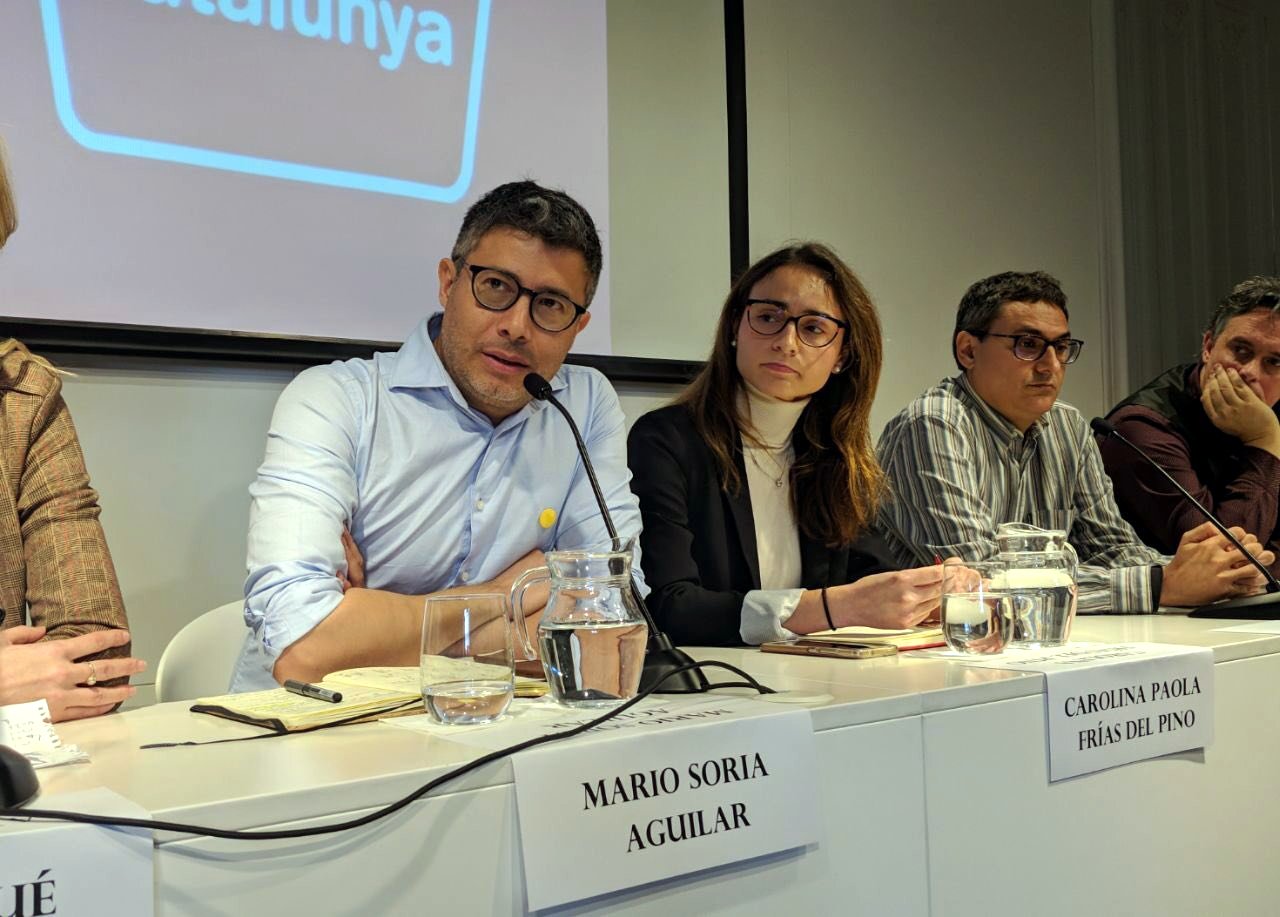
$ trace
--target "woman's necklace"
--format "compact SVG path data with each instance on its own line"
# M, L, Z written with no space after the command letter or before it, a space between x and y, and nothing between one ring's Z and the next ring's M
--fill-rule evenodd
M776 488L781 488L787 476L789 470L786 464L778 460L775 456L775 449L759 449L753 448L747 450L748 455L759 470L769 479L773 482ZM760 454L767 455L773 467L772 469L765 467L758 456ZM776 451L784 451L784 448Z

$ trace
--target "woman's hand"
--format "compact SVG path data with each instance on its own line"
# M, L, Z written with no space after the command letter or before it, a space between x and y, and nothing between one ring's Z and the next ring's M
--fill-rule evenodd
M913 627L931 618L936 620L940 604L940 590L943 566L937 565L870 575L849 584L828 588L828 599L836 626L867 626L888 629Z
M54 722L93 717L107 712L134 695L136 688L127 685L107 686L98 683L139 674L145 667L145 662L132 658L95 659L91 663L78 660L128 643L130 636L127 631L115 629L95 631L72 638L40 642L46 632L43 627L19 626L0 631L0 705L46 699Z

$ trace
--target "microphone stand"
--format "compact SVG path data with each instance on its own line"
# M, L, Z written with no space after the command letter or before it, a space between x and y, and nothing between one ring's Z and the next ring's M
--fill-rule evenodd
M1152 466L1188 500L1235 547L1238 552L1259 570L1267 581L1264 593L1201 606L1190 613L1188 617L1215 619L1271 620L1280 618L1280 582L1258 559L1248 552L1234 535L1166 470L1143 450L1120 433L1113 423L1099 417L1090 422L1091 430L1103 437L1114 437Z
M37 796L41 788L33 766L25 756L9 746L0 744L0 808L13 809L25 805Z
M665 685L655 693L671 694L704 693L710 686L700 670L685 668L694 661L684 651L674 646L667 635L660 631L632 576L629 585L631 595L643 615L649 634L639 687L642 691L659 684ZM616 546L620 541L580 432L572 416L553 394L549 382L536 373L531 372L524 377L524 387L534 398L551 404L566 420L572 433L595 498L608 532Z

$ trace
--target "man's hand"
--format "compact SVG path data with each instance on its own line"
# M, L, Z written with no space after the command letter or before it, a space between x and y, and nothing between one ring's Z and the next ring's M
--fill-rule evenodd
M1220 365L1214 365L1202 390L1201 402L1210 420L1219 430L1238 439L1244 444L1265 450L1280 458L1280 421L1272 408L1266 404L1242 378L1235 369L1225 369Z
M346 572L338 571L337 576L342 587L344 594L352 588L365 588L366 582L364 559L348 529L344 527L341 540L347 567Z
M849 584L827 589L836 626L858 625L890 629L912 627L937 616L943 568L940 564L919 568L869 575Z
M1255 592L1265 584L1265 579L1212 524L1207 522L1184 534L1171 563L1164 569L1163 582L1159 603L1165 606L1201 606L1224 598L1237 597ZM1275 557L1271 551L1263 549L1256 538L1236 526L1229 530L1240 540L1246 550L1266 566L1274 563Z
M132 658L97 659L90 663L75 661L128 643L129 632L117 629L96 631L66 639L40 642L46 632L43 627L19 626L0 631L0 705L27 702L43 698L47 701L54 722L91 717L105 713L134 695L136 688L126 685L111 687L95 684L137 674L145 669L145 662ZM96 683L91 686L87 684L91 678Z

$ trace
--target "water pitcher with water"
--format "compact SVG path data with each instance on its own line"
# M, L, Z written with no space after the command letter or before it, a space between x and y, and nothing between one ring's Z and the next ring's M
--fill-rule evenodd
M526 572L513 583L510 594L516 632L530 657L534 652L525 627L524 603L527 590L539 582L550 581L550 596L538 628L540 656L553 700L570 707L607 707L629 699L638 692L649 631L631 590L632 554L630 550L585 550L547 552L546 565Z
M1005 523L998 526L997 539L1000 560L1006 564L1005 581L1009 591L1018 597L1012 644L1026 646L1055 646L1067 643L1076 610L1077 598L1077 556L1064 531L1046 530L1024 523Z

